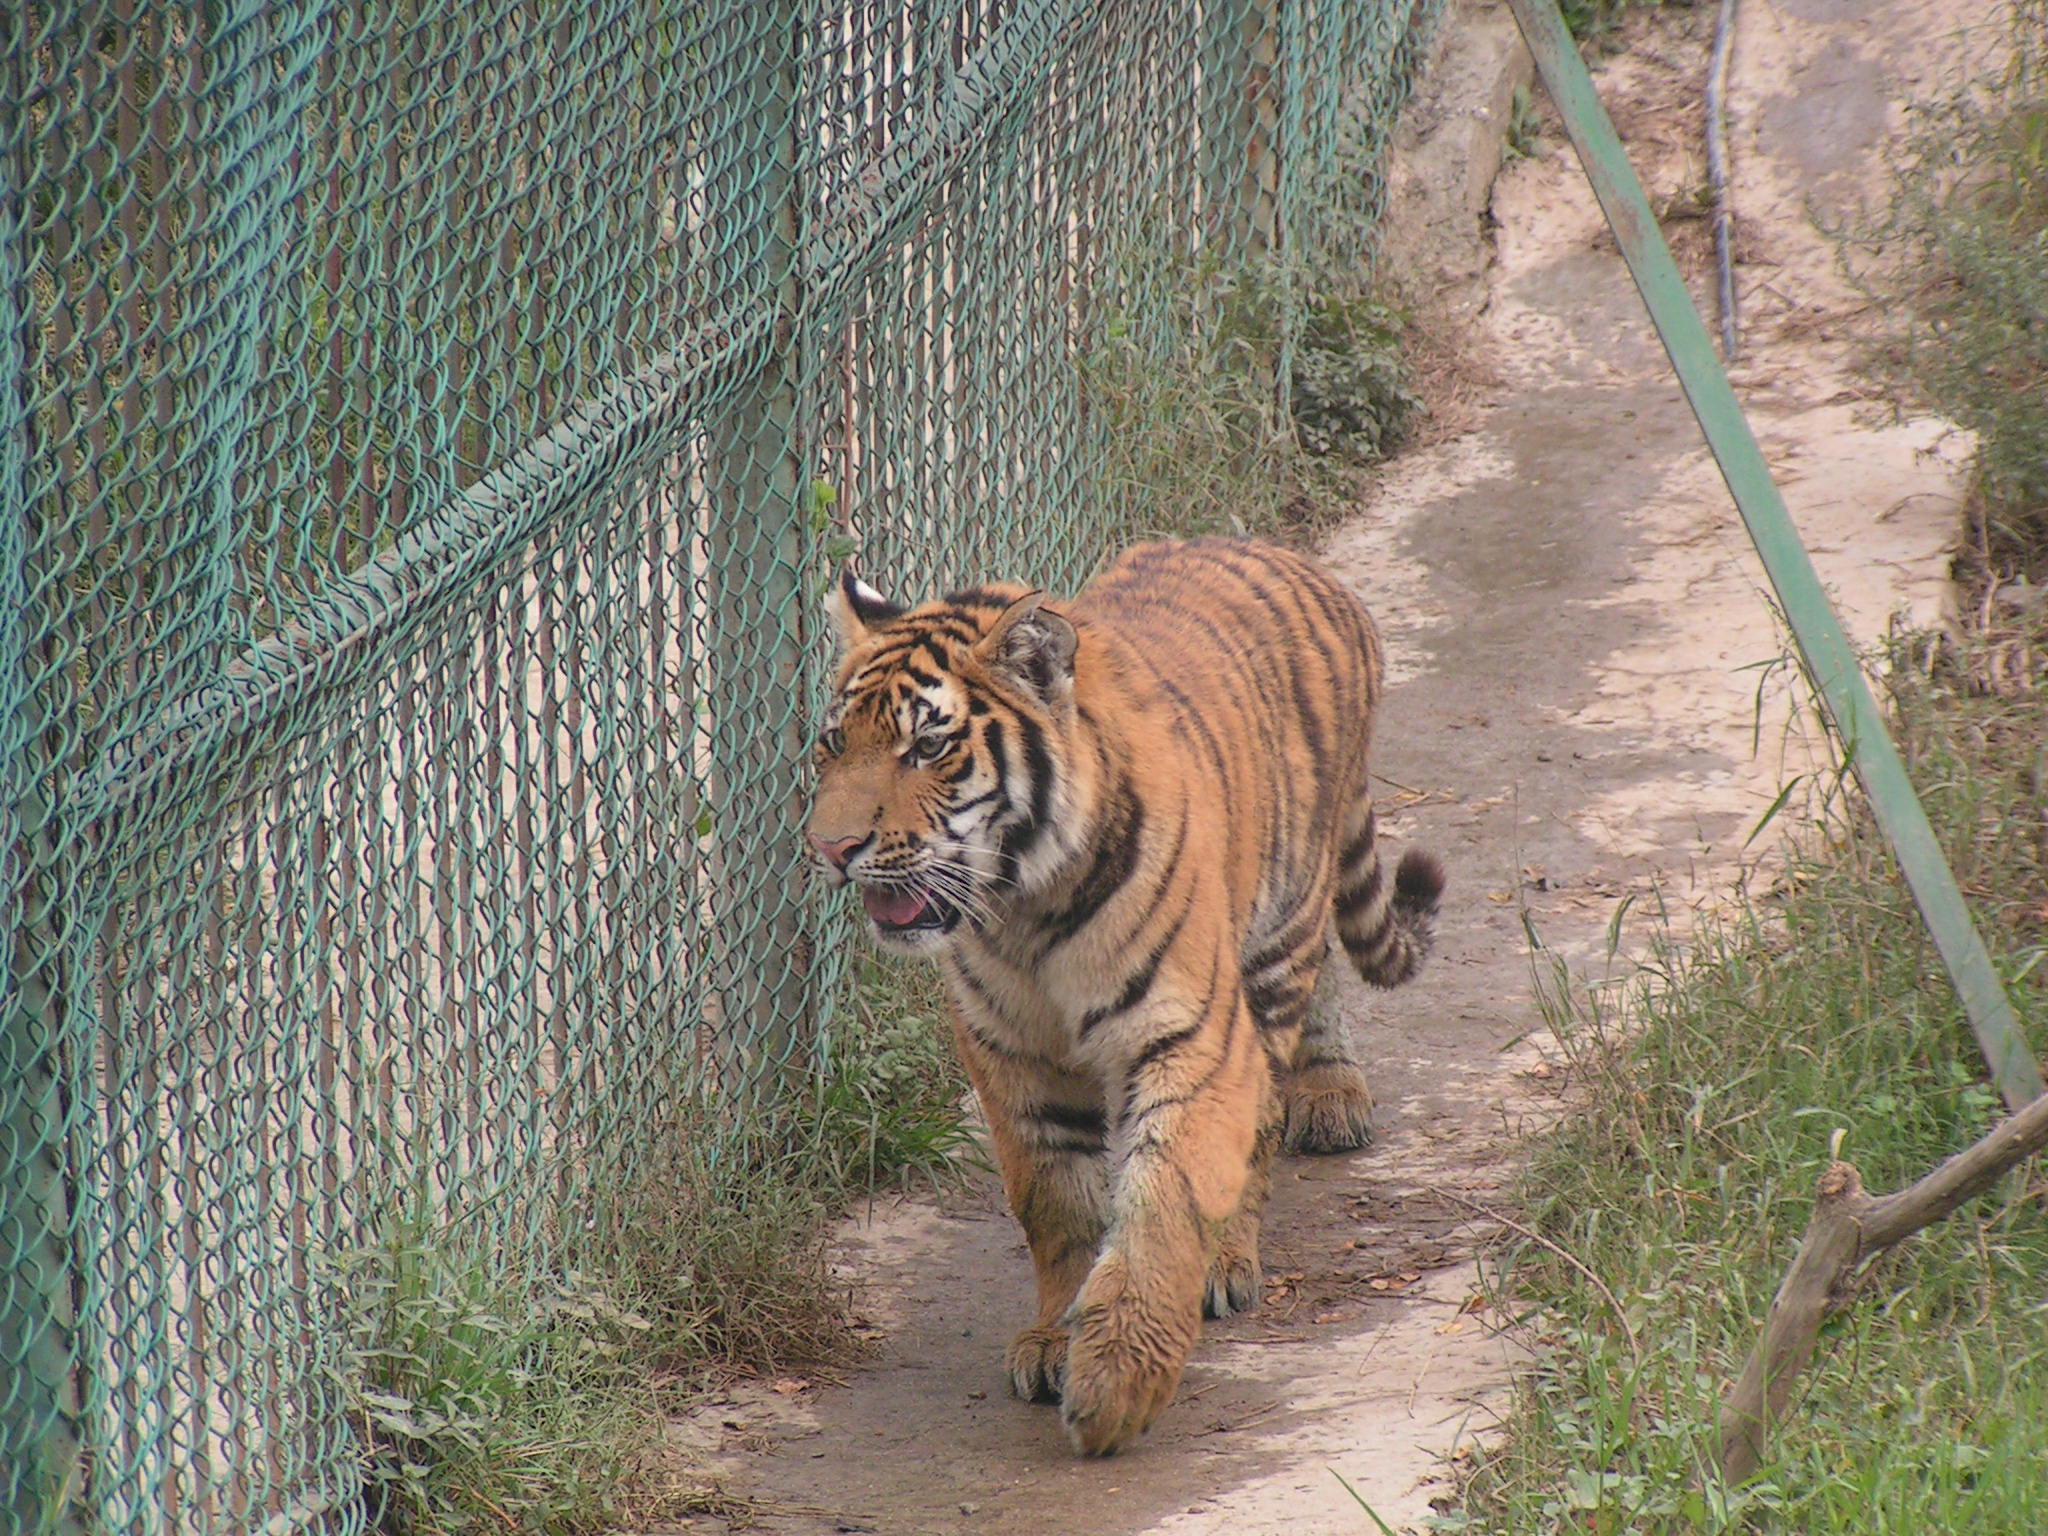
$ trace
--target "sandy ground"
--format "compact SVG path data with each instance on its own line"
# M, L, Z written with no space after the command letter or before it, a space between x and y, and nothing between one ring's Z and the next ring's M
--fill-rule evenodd
M1403 993L1369 1000L1354 982L1338 998L1376 1066L1382 1140L1365 1154L1284 1164L1266 1232L1266 1305L1207 1331L1178 1398L1143 1442L1109 1462L1077 1461L1049 1412L1006 1397L998 1362L1030 1295L1021 1237L995 1191L887 1203L848 1233L846 1263L865 1286L877 1356L841 1381L794 1379L738 1390L675 1428L752 1508L736 1525L789 1533L1315 1536L1376 1530L1340 1476L1394 1529L1413 1529L1452 1485L1460 1449L1492 1425L1510 1397L1513 1348L1494 1328L1472 1264L1528 1135L1556 1104L1526 932L1588 977L1626 968L1606 943L1658 906L1679 918L1726 897L1748 834L1790 776L1809 769L1759 569L1571 156L1552 126L1539 153L1490 175L1519 63L1504 12L1474 0L1455 19L1411 113L1393 206L1413 275L1471 318L1465 348L1494 385L1465 410L1470 429L1406 456L1323 553L1379 613L1395 679L1377 742L1393 835L1441 853L1453 878L1430 970ZM1737 380L1817 563L1858 636L1878 636L1894 613L1941 620L1966 442L1937 421L1893 420L1872 408L1847 352L1859 306L1809 215L1839 216L1869 194L1897 98L1955 55L1954 24L1975 5L1926 8L1910 0L1751 0L1732 82L1746 340ZM1601 86L1685 266L1704 270L1698 101L1712 7L1641 15ZM725 1529L702 1516L669 1530Z

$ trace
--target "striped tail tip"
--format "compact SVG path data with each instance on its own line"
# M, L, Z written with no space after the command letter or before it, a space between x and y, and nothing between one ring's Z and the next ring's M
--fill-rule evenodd
M1447 878L1439 860L1423 850L1411 849L1404 854L1396 870L1392 895L1373 902L1367 893L1378 881L1369 877L1358 895L1367 899L1351 902L1339 898L1337 927L1341 941L1362 978L1371 985L1390 989L1413 978L1433 945L1435 919Z

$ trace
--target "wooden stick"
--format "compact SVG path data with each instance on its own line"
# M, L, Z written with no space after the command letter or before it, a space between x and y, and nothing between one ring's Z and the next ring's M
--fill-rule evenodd
M1815 1207L1799 1252L1768 1308L1762 1335L1724 1402L1719 1425L1721 1475L1730 1485L1746 1479L1762 1462L1768 1428L1782 1413L1798 1377L1810 1360L1822 1324L1852 1301L1872 1258L1991 1187L2012 1166L2048 1145L2048 1095L2043 1095L1903 1191L1876 1198L1865 1193L1858 1170L1846 1162L1832 1161L1819 1180Z

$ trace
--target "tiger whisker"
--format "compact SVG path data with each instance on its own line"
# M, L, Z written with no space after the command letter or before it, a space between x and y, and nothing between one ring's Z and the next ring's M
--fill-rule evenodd
M940 861L926 865L922 871L930 887L980 924L993 920L995 914L978 872L950 862Z
M979 881L986 883L1013 886L1017 884L1014 878L996 872L980 870L943 857L946 852L976 853L982 851L974 845L946 840L940 840L924 844L926 850L938 856L934 860L934 867L943 866L963 869Z

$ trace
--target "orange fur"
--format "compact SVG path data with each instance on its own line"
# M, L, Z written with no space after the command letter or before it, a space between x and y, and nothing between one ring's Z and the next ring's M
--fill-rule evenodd
M1309 1006L1333 931L1367 980L1390 986L1408 978L1426 951L1443 876L1432 858L1411 851L1390 883L1378 856L1366 756L1383 671L1378 637L1363 607L1328 575L1290 552L1251 542L1207 540L1133 548L1068 605L1012 584L988 585L906 611L846 576L834 604L844 649L821 740L811 840L826 871L858 885L882 944L938 960L948 978L957 1044L984 1110L1009 1199L1027 1235L1038 1282L1037 1320L1011 1344L1005 1367L1020 1396L1057 1401L1076 1447L1106 1454L1143 1430L1171 1398L1203 1315L1248 1307L1258 1294L1257 1226L1276 1145L1326 1151L1363 1144L1372 1101L1340 1026Z

